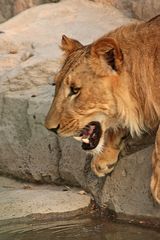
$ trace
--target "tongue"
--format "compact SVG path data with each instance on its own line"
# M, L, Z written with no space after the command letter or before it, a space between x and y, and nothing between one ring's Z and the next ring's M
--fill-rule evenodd
M79 136L74 136L75 139L81 142L82 142L82 148L85 150L91 150L95 148L98 144L102 132L101 127L99 122L92 122L88 124L81 132Z
M95 128L95 126L94 125L90 125L88 126L84 129L82 131L80 135L82 138L83 139L91 137L90 136L93 132Z

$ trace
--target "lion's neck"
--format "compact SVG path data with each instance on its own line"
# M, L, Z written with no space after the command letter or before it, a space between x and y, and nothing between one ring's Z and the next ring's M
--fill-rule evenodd
M141 106L139 104L138 99L135 98L134 95L131 94L131 90L133 93L133 89L130 89L130 87L128 83L124 81L124 77L123 80L123 84L121 80L121 84L114 90L114 96L116 100L117 106L117 114L119 125L123 127L123 128L127 128L129 129L132 136L137 135L141 135L141 132L145 130L144 116L143 113Z
M139 85L132 80L127 76L123 75L121 77L119 86L115 88L114 93L115 98L117 103L117 113L119 123L123 128L127 127L129 129L132 136L136 134L137 136L141 135L141 133L151 128L157 127L156 126L158 121L158 117L153 105L152 98L147 96L150 94L148 94L144 85ZM137 88L138 85L138 90Z
M115 97L117 102L118 108L118 112L120 119L121 123L130 129L131 134L135 133L139 135L142 130L151 128L155 127L160 120L160 105L159 88L160 84L159 73L159 34L159 23L157 19L157 24L153 25L154 24L132 24L126 27L122 27L111 33L108 36L116 39L120 44L120 47L122 50L124 58L123 69L123 76L121 75L119 80L119 85L117 89L115 87ZM153 42L153 33L154 31L155 45Z

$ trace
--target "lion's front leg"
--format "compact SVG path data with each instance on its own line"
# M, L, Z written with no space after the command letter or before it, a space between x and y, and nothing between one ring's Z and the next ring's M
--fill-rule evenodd
M160 204L160 124L156 135L155 146L152 157L152 169L151 186L151 191L153 196L156 201Z
M100 177L104 176L109 173L113 170L115 165L118 160L118 156L123 147L123 139L125 135L126 137L126 131L122 129L121 129L115 133L111 131L110 130L107 134L106 141L105 145L103 149L103 152L99 154L94 157L91 163L91 168L96 175Z

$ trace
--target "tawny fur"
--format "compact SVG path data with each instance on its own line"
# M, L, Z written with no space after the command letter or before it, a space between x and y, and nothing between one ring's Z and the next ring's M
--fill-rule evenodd
M58 133L63 136L73 136L79 132L85 125L92 121L100 121L103 132L98 148L99 154L93 159L92 168L99 177L110 172L113 168L109 167L117 161L119 153L121 149L121 139L125 133L124 129L130 132L132 136L137 135L141 135L141 132L157 127L160 122L160 15L145 23L137 23L126 26L123 26L104 36L91 44L84 46L76 40L68 38L65 36L62 37L62 48L65 52L65 57L63 65L56 77L56 90L55 97L49 112L46 118L46 127L50 129L58 127ZM151 191L156 201L160 203L160 127L158 128L152 161L153 165L153 172L151 182ZM71 94L71 88L79 89L76 95ZM112 129L112 134L110 135L109 129ZM107 131L107 143L105 138ZM116 143L119 142L119 147Z

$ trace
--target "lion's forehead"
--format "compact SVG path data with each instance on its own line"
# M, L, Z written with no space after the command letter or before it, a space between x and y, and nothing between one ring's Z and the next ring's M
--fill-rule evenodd
M59 72L58 71L57 81L63 81L64 78L68 76L71 72L75 71L78 66L81 65L81 64L83 60L85 55L85 51L80 49L80 50L75 51L66 57L62 66Z
M87 61L84 61L87 59L89 51L89 46L83 46L83 48L79 49L74 51L65 58L63 63L62 66L57 74L56 81L61 82L70 75L74 75L79 73L83 74L84 71L81 71Z

